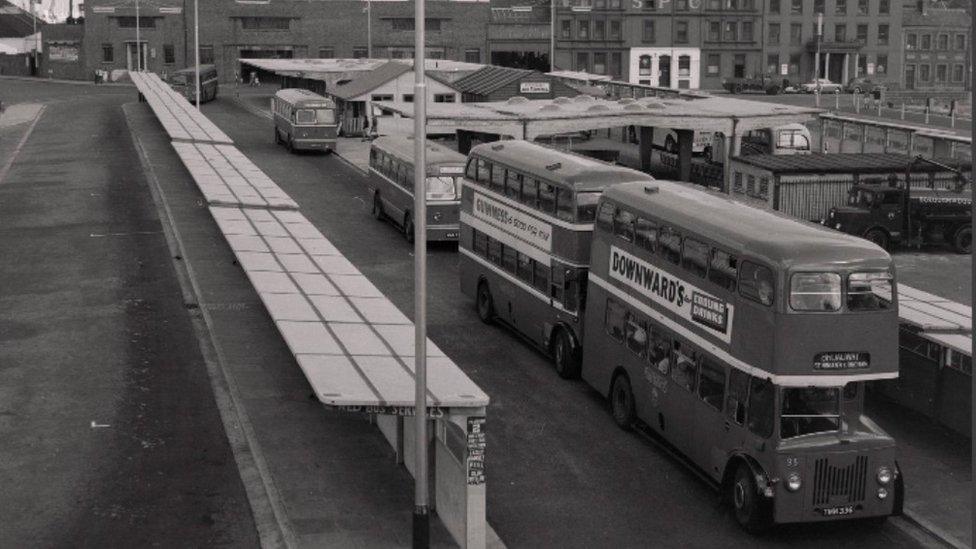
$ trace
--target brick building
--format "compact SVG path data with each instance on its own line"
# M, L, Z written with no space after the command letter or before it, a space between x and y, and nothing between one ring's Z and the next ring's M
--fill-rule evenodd
M137 43L137 21L135 3L131 0L87 0L84 5L84 23L83 58L87 68L85 78L90 78L94 70L135 70L139 64L147 70L159 73L170 73L186 66L185 29L183 8L184 0L153 0L140 2Z
M548 0L491 0L488 33L488 46L489 56L485 62L499 66L546 71L550 71L551 30L550 5Z
M933 5L925 1L905 5L903 28L904 68L900 80L905 89L950 91L961 91L970 89L971 81L971 21L969 13L962 9Z

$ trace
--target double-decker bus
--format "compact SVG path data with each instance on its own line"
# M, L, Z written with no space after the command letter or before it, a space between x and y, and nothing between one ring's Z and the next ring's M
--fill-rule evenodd
M387 218L400 227L409 243L414 241L413 209L414 205L414 136L385 136L374 139L370 147L368 185L372 200L372 214L377 219ZM457 241L459 233L459 204L461 181L467 157L442 145L426 141L426 206L427 240L432 241Z
M195 103L196 91L196 71L195 67L190 67L174 72L169 79L169 86L181 94L191 103ZM200 102L203 103L213 100L217 97L219 85L217 71L215 66L211 64L200 65Z
M271 107L274 120L275 144L283 144L291 152L298 150L321 150L327 153L335 149L337 140L338 128L335 103L330 99L305 89L295 88L286 88L277 91L271 100Z
M475 300L478 314L484 322L501 320L552 356L558 373L564 377L573 377L578 373L591 238L599 195L607 185L624 181L651 183L654 179L642 173L517 139L474 146L469 155L461 198L459 261L461 291Z
M615 423L627 429L638 420L666 440L725 492L738 522L749 531L760 531L770 524L888 516L900 512L904 484L895 457L895 441L864 414L864 382L898 376L898 322L893 262L886 252L870 242L733 201L726 196L676 183L659 181L608 186L600 199L593 236L581 371L581 378L608 398Z

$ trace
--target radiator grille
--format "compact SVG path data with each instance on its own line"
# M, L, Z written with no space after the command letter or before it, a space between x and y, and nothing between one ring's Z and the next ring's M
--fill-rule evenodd
M852 464L845 466L836 466L831 464L829 458L820 458L815 461L813 488L813 505L825 505L831 503L831 497L843 497L845 503L856 503L864 500L865 495L868 467L868 456L858 456Z

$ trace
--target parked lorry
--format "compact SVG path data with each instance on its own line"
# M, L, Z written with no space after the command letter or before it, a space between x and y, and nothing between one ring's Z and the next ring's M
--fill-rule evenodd
M971 218L972 207L971 184L960 170L918 156L910 164L904 182L899 182L893 177L890 183L863 183L852 186L849 194L848 205L831 208L823 223L837 230L863 237L885 248L897 243L922 244L949 243L957 253L970 254L972 237ZM911 184L911 167L923 162L936 165L957 174L957 185L952 189L918 188Z
M765 77L737 78L730 78L723 80L723 88L734 94L738 94L749 91L754 91L763 92L769 95L778 95L783 89L783 81L763 76Z

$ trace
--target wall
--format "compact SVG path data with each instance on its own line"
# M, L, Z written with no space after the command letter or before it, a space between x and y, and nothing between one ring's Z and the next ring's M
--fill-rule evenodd
M5 75L30 76L30 69L28 63L28 54L18 54L14 55L0 54L0 74Z
M39 76L58 79L89 80L92 76L85 63L84 39L85 27L81 25L52 24L45 27L43 38L44 47Z

